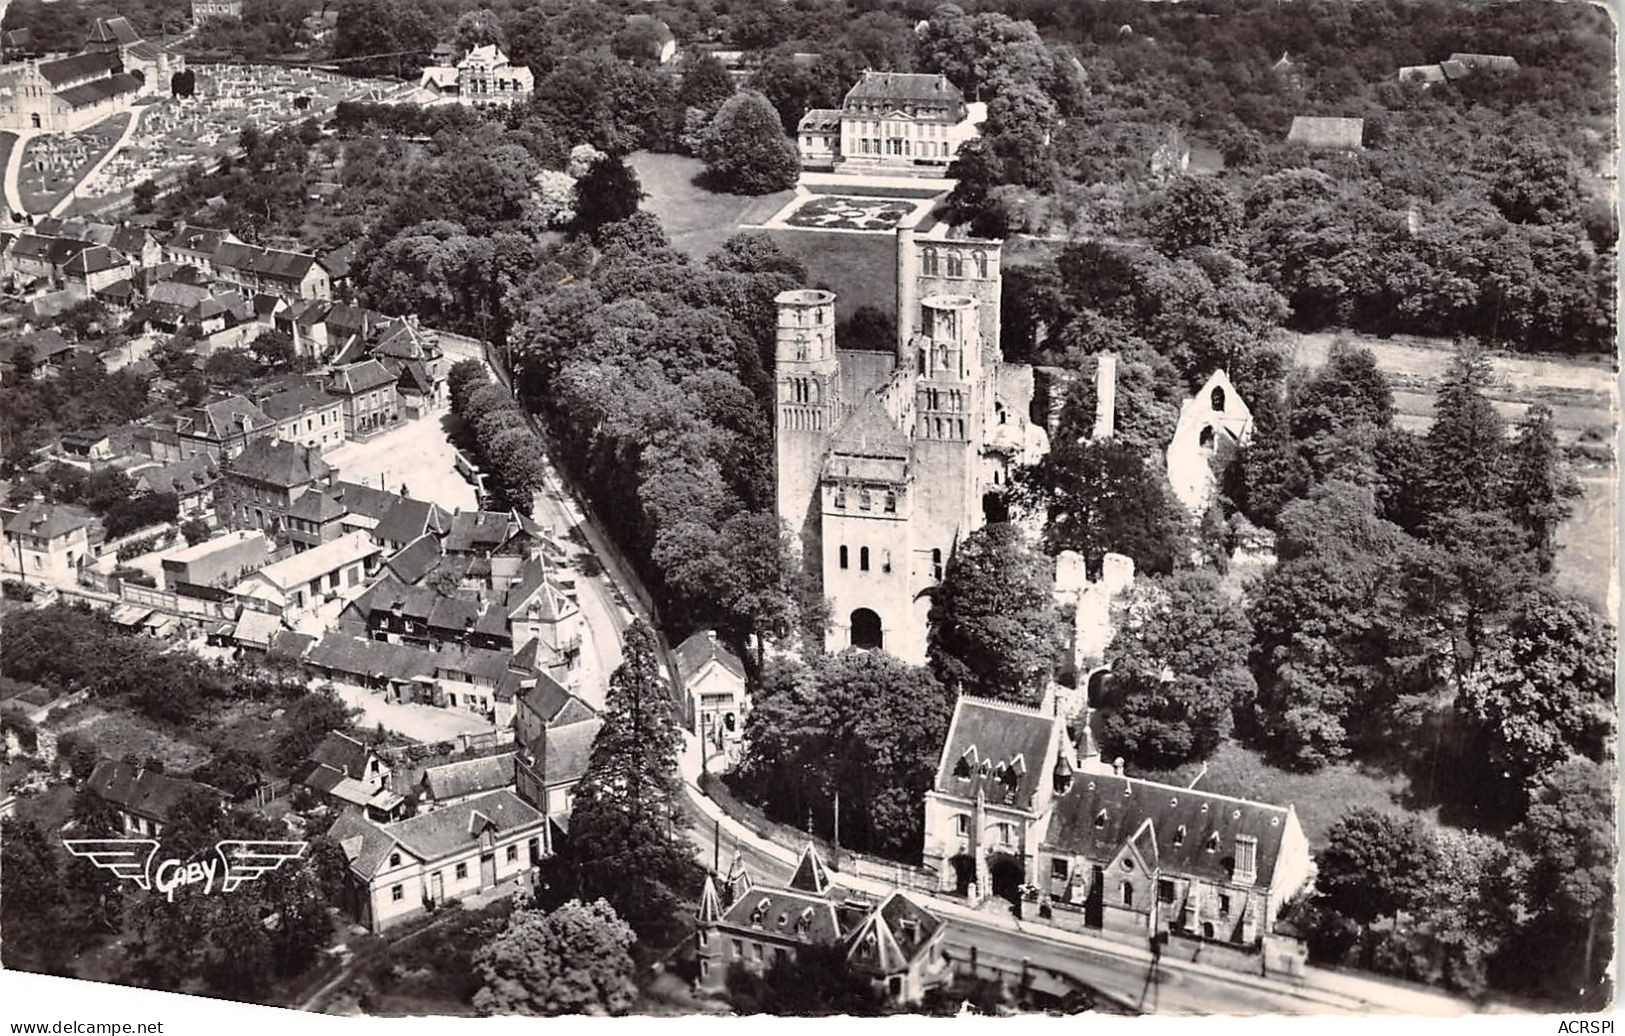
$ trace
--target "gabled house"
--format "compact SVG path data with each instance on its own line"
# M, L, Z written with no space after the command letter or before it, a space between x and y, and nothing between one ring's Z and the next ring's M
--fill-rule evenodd
M211 786L147 769L132 763L104 759L97 762L85 784L86 788L118 811L123 829L128 834L156 838L169 825L175 808L190 795L202 795L215 799L224 807L225 795Z
M191 265L206 273L212 273L215 254L223 243L241 243L241 239L229 230L204 227L182 223L176 227L165 244L163 254L164 261L180 266Z
M258 439L222 466L222 483L217 492L217 509L223 521L232 529L259 529L274 537L285 534L291 510L300 498L310 493L320 493L331 480L332 470L314 449L272 439Z
M312 254L257 247L234 241L226 241L218 244L212 257L212 271L217 278L236 287L246 298L259 293L271 294L287 300L304 299L330 299L332 294L331 280L327 271L318 258Z
M263 609L288 617L315 607L323 600L361 587L375 565L379 550L364 533L350 533L331 541L314 546L266 566L251 574L231 589L238 598L258 602Z
M277 424L259 407L242 395L231 395L177 412L174 426L182 457L186 459L201 455L217 461L228 461L242 454L253 444L274 439Z
M330 375L325 390L341 401L346 437L359 438L385 428L399 420L399 401L396 375L378 361L369 359L339 368Z
M707 756L719 754L736 759L743 738L744 722L749 706L746 684L746 672L743 662L719 641L714 631L697 631L681 643L674 652L677 674L683 688L689 728L701 739Z
M426 768L418 784L420 801L424 809L452 805L498 790L513 788L515 783L514 752L505 752L500 754L452 762Z
M343 812L327 834L341 847L349 864L344 900L349 913L375 933L446 902L508 886L517 892L530 870L544 858L543 841L547 818L511 790L499 790L385 825L369 820L359 809Z
M331 731L312 751L295 776L297 782L343 805L359 806L372 818L380 821L398 818L404 809L405 798L389 789L390 767L372 746L340 731Z
M138 493L167 492L176 494L179 508L178 516L181 520L213 514L214 508L214 495L219 479L218 462L205 453L198 453L186 459L139 469L132 476Z
M5 542L4 556L0 560L0 571L10 577L70 584L76 581L78 568L86 561L91 549L90 536L95 518L87 511L68 504L50 504L36 500L24 504L14 512L1 508Z
M324 451L344 441L343 403L314 385L304 384L280 391L259 401L260 408L276 427L275 436L279 439Z
M130 273L129 263L122 254L105 245L94 245L80 252L63 265L63 288L75 300L86 300L98 295L109 286L121 280L128 280Z

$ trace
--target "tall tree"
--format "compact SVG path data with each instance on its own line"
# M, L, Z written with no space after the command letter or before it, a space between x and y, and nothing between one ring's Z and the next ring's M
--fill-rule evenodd
M747 90L732 96L722 103L701 141L700 154L719 186L736 193L752 195L765 194L790 188L795 184L800 168L797 150L786 135L778 113L763 94Z
M1441 381L1435 404L1435 418L1427 436L1431 456L1429 490L1434 514L1442 514L1452 510L1489 511L1498 509L1503 497L1504 481L1503 476L1504 424L1484 393L1492 382L1492 371L1488 355L1475 345L1465 343L1458 346Z
M1327 832L1326 845L1317 856L1317 904L1356 921L1366 922L1410 908L1426 890L1437 873L1437 857L1432 837L1419 818L1382 813L1366 806L1349 809Z
M601 158L591 164L576 183L576 230L591 234L604 225L628 218L637 211L644 194L641 184L635 172L618 156L610 155Z
M1230 248L1239 234L1243 215L1240 201L1225 181L1212 177L1179 177L1163 194L1151 217L1152 239L1158 249L1168 255L1177 255L1192 247Z
M472 1000L477 1013L488 1016L624 1015L630 1011L637 996L630 949L637 936L604 899L587 904L572 899L547 912L532 908L515 910L501 934L475 951L473 965L482 985Z
M1053 563L1030 547L1020 529L1012 523L990 523L964 539L948 560L943 580L932 593L929 652L933 669L945 686L973 694L1037 704L1054 670L1061 637L1059 613L1052 596Z
M1550 573L1556 560L1556 530L1573 512L1573 500L1582 494L1580 486L1565 462L1556 439L1552 409L1546 403L1536 403L1530 407L1518 428L1518 433L1509 450L1509 466L1506 504L1511 518L1528 533L1542 573Z
M622 663L611 676L604 711L604 724L595 741L586 772L575 790L568 847L557 859L555 887L574 895L605 899L622 918L641 930L666 923L694 868L692 848L678 830L680 782L676 768L680 739L652 631L640 621L626 628Z
M1012 497L1025 511L1045 516L1044 549L1052 554L1071 549L1084 556L1091 572L1098 573L1105 554L1112 551L1130 556L1141 573L1170 572L1180 548L1184 516L1173 501L1166 483L1132 446L1112 440L1075 442L1062 439L1038 463L1019 472L1012 480Z

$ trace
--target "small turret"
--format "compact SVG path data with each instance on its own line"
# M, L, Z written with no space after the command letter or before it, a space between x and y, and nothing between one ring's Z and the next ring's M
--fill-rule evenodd
M716 925L722 918L722 903L711 875L708 874L705 880L700 901L697 912L697 920L700 926Z

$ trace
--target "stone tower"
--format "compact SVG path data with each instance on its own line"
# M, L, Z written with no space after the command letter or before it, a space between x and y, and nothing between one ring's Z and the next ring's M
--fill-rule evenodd
M838 414L839 370L835 339L834 294L828 291L805 289L784 291L774 298L778 308L775 366L777 393L775 444L779 510L805 563L814 564L819 556L819 481L824 455Z

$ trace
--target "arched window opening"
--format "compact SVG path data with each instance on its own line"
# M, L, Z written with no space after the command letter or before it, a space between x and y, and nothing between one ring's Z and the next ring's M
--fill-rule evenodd
M947 260L947 266L948 276L954 278L962 278L964 275L964 269L963 256L957 252L949 252Z
M939 275L939 257L936 248L925 248L922 253L923 259L923 265L925 274L929 276L935 276Z
M1204 449L1213 449L1215 437L1213 427L1209 425L1203 427L1199 437L1199 446Z
M1121 897L1122 905L1126 907L1132 907L1134 904L1134 892L1132 884L1124 881L1121 885Z
M932 556L933 578L939 582L943 577L943 552L939 547L931 551Z
M839 567L844 570L849 568L849 548L845 545L841 545L839 549Z
M1226 397L1223 388L1217 386L1212 390L1210 399L1211 403L1211 409L1216 412L1221 412L1225 411L1226 405Z
M989 275L988 272L988 260L987 255L984 251L978 250L973 253L973 258L976 268L976 276L981 279L987 279Z
M870 552L868 546L860 547L859 558L859 564L860 570L866 572L870 570Z

